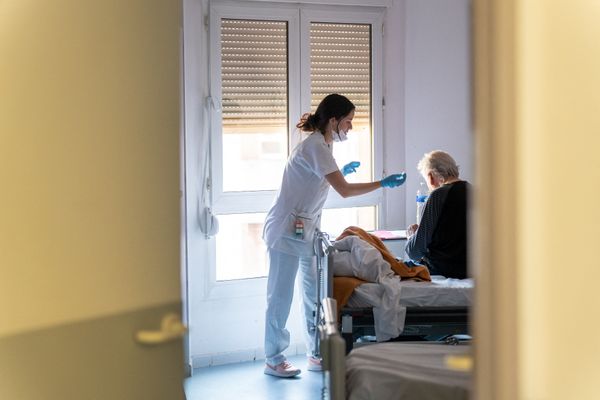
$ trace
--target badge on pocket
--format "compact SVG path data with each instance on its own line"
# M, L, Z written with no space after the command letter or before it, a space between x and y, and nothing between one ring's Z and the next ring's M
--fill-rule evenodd
M295 223L295 230L294 230L296 238L302 240L304 239L304 225L303 221L299 218L296 218Z

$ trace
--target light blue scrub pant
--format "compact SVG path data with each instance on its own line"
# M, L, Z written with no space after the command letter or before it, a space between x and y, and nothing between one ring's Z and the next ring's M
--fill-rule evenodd
M307 347L307 355L313 355L315 351L315 334L314 313L316 309L317 282L316 261L315 257L300 257L291 255L272 249L268 249L270 267L267 286L267 301L265 339L265 348L266 362L273 366L282 362L286 359L283 353L288 347L290 343L290 332L285 328L293 298L296 275L299 267L301 272L301 282L302 290L305 336Z

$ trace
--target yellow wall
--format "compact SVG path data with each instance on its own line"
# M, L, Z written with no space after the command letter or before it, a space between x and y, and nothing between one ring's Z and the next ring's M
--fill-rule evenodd
M597 399L600 392L600 255L600 187L600 45L600 2L585 0L560 1L556 0L529 0L518 2L516 31L517 35L517 126L519 217L515 232L519 239L517 274L519 285L519 319L521 386L520 399Z
M1 0L0 5L0 293L1 335L172 301L180 300L179 281L179 200L179 35L181 6L177 0Z

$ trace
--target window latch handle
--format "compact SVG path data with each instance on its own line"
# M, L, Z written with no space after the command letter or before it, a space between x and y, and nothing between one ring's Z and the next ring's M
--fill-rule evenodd
M221 112L222 108L221 105L221 101L211 96L208 96L206 99L206 106L211 109L212 109L217 112Z

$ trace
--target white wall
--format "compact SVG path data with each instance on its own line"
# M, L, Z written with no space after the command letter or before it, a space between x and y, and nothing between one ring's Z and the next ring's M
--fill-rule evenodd
M406 0L405 63L405 102L404 148L398 151L404 151L408 178L406 184L406 223L414 223L416 211L415 196L418 184L422 178L415 168L424 153L436 149L440 149L448 152L455 158L460 167L461 177L472 182L472 141L470 107L470 11L469 0Z
M408 170L406 166L404 149L405 145L405 100L404 96L405 86L404 78L405 70L404 60L405 54L405 0L394 0L386 12L384 21L383 56L383 70L384 82L383 93L385 100L385 105L383 111L383 146L384 165L386 174L395 173ZM384 190L384 205L386 218L380 229L399 229L406 226L405 212L406 193L406 184L398 188L390 190Z
M385 14L384 59L384 94L386 101L384 113L384 164L388 174L405 170L410 174L406 186L386 191L387 220L383 228L400 228L413 221L415 188L417 183L416 162L425 151L441 147L455 155L469 180L471 167L471 139L468 128L469 118L468 25L467 0L443 1L417 1L394 0ZM253 294L227 299L209 299L203 264L192 260L206 260L207 241L197 232L197 204L192 200L187 207L188 233L191 239L188 244L188 256L191 261L188 273L189 293L190 356L194 367L263 357L265 289L255 282ZM184 14L186 30L196 37L203 37L202 43L207 48L206 31L196 21L201 20L206 7L202 0L186 0ZM288 324L292 343L300 344L292 352L302 352L303 332L297 298ZM188 170L198 172L201 164L197 149L202 147L199 136L187 136L186 163ZM201 80L192 85L195 89L186 91L187 107L203 108L204 84ZM205 50L199 47L186 51L186 64L191 63L202 72L202 55ZM201 132L200 121L191 115L186 115L186 129ZM196 199L198 189L197 182L188 181L188 199ZM248 309L260 317L248 319ZM442 111L432 116L431 107L437 108ZM406 208L410 214L405 218Z

